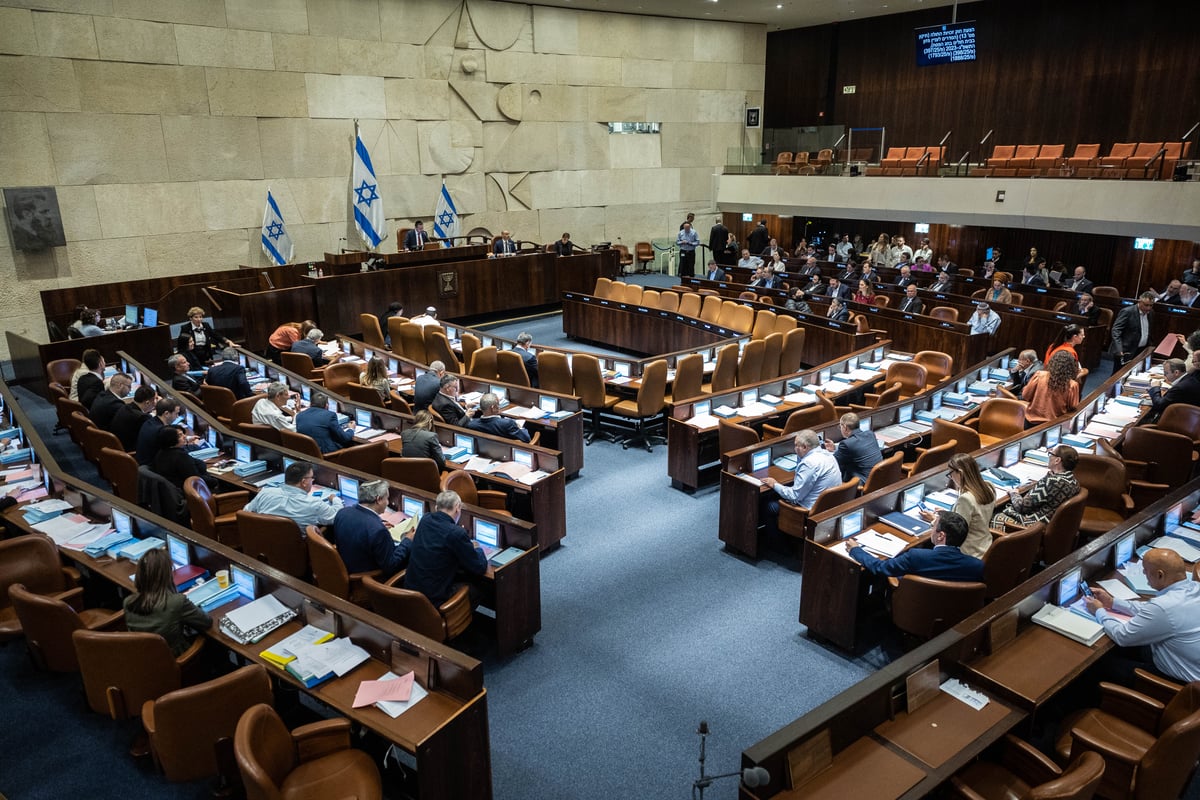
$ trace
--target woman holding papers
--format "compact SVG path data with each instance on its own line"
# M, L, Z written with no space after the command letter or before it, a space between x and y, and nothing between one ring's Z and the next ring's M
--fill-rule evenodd
M983 478L977 462L968 455L960 453L950 458L948 475L950 484L959 492L952 510L963 517L968 522L968 534L960 550L967 555L982 559L992 542L989 526L993 513L996 499L995 490ZM921 516L928 521L936 516L930 512L922 512Z
M1042 424L1075 410L1080 401L1080 388L1076 378L1078 371L1077 361L1069 351L1061 348L1051 356L1046 369L1035 374L1023 388L1021 396L1028 404L1025 417L1025 426L1029 428Z
M191 637L185 633L185 628L197 631L210 629L213 620L186 597L177 593L173 579L173 565L164 547L148 551L138 562L135 578L135 593L126 599L124 603L126 625L129 631L155 633L162 636L175 655L181 654L191 643Z

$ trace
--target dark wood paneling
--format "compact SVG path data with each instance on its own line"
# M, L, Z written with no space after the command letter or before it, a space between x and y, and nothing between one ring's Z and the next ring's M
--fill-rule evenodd
M996 144L1065 143L1070 153L1078 142L1100 142L1105 153L1114 141L1177 140L1200 118L1200 65L1195 46L1200 4L1155 0L1132 4L1119 0L1044 2L1037 0L987 0L958 6L959 21L977 21L977 61L928 67L916 67L914 28L950 22L951 8L932 9L768 34L764 121L769 128L837 123L857 127L886 126L889 145L935 145L947 130L953 130L950 154L955 159L990 129L996 129L985 150ZM842 85L855 84L856 94L841 95Z

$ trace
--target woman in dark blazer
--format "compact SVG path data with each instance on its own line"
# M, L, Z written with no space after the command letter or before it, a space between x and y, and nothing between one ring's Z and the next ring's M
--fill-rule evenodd
M402 456L406 458L429 458L433 460L440 471L445 471L445 463L441 444L433 428L434 422L432 415L426 410L418 410L415 415L415 424L401 431L402 451Z
M213 352L229 345L229 341L213 329L211 325L204 321L205 311L199 307L192 307L188 313L188 322L184 324L176 343L176 349L187 358L192 369L202 369L212 358Z
M185 441L185 434L181 429L173 426L165 426L157 433L159 449L153 463L153 471L169 481L182 492L184 482L191 476L206 477L205 465L197 459L191 457L183 448Z
M177 593L174 585L172 564L166 550L160 547L149 551L139 560L135 576L135 593L124 601L126 627L131 631L155 633L162 636L175 655L181 654L190 645L191 639L185 629L200 631L212 627L212 619L185 596Z

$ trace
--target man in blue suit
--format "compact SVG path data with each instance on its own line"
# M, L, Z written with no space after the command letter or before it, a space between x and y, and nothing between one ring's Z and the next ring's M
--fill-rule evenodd
M414 228L406 233L404 244L405 249L409 251L418 251L423 249L425 245L429 240L424 230L422 220L417 220L414 225Z
M226 388L233 392L237 400L251 397L254 393L246 378L245 369L238 362L236 349L227 348L213 355L217 362L206 372L205 383L210 385Z
M910 574L938 580L971 582L983 580L983 562L979 559L963 554L960 549L968 534L968 524L964 517L952 511L940 511L931 537L933 549L912 548L893 558L882 560L875 557L859 546L852 548L848 553L870 573L884 577L898 577Z
M458 494L452 491L444 491L436 496L435 511L422 517L413 539L405 579L405 588L422 593L436 606L445 602L457 590L456 578L460 570L473 575L483 575L487 572L488 560L482 550L471 538L469 533L457 523L461 515L462 502Z
M380 515L388 509L389 485L386 481L378 480L365 483L359 487L358 504L344 508L337 513L329 534L349 574L379 569L383 578L394 575L407 564L411 542L407 537L396 543Z
M826 439L825 447L833 453L841 469L844 481L853 476L864 483L872 468L882 460L881 450L874 433L869 430L864 431L859 429L859 416L851 412L842 415L839 422L842 441L835 443Z
M297 433L309 436L315 440L322 453L328 453L349 445L353 442L353 428L343 428L338 424L336 414L327 408L328 397L323 393L317 392L312 395L312 405L297 415L295 420Z
M520 332L516 338L516 345L513 351L520 355L523 361L531 387L538 388L539 383L537 355L531 350L532 336L527 332Z
M481 397L479 407L479 416L468 420L467 427L476 430L526 443L530 442L530 434L511 419L500 415L499 410L499 400L496 394L489 392Z

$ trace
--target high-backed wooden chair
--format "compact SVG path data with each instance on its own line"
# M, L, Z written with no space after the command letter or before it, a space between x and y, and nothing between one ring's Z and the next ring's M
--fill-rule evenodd
M530 386L528 374L521 355L514 350L501 350L496 353L496 360L498 379L502 382L526 387Z
M701 318L701 300L699 294L692 292L688 292L681 295L679 301L678 311L681 315L696 318Z
M475 349L468 370L468 375L487 381L497 380L497 349L494 345Z
M185 651L176 658L162 635L154 633L119 631L97 631L78 629L72 635L89 707L97 713L106 714L117 721L139 716L144 704L183 686L184 670L195 658L206 641L204 636L197 637Z
M282 798L380 798L382 794L380 774L371 757L351 746L351 722L343 717L303 725L290 733L270 705L260 704L249 708L238 721L234 737L234 750L248 800L278 800Z
M927 374L927 385L931 386L936 385L950 377L954 371L954 361L953 357L945 353L927 350L916 353L911 361L925 367Z
M424 335L426 355L430 363L437 361L443 362L447 371L454 374L462 373L462 366L451 346L444 330L439 326L430 325L424 327Z
M989 446L1001 440L1021 433L1025 428L1025 412L1028 405L1023 401L997 397L987 399L981 404L979 416L968 421L968 426L977 430L981 446Z
M738 366L737 385L743 386L759 382L761 378L761 373L765 347L765 343L760 339L751 339L743 349Z
M368 346L383 350L387 349L383 332L378 318L375 314L365 313L360 313L360 325L362 332L363 342Z
M667 364L666 359L658 359L646 365L641 378L641 383L635 400L620 400L613 407L613 411L616 415L634 420L636 428L631 435L622 440L623 449L628 447L630 443L643 443L648 451L652 451L653 444L665 442L663 437L649 434L650 421L660 416L665 408L665 388Z
M891 596L893 624L904 633L922 640L929 639L949 629L983 607L988 587L982 582L950 581L938 580L910 574L897 579L888 579L894 587Z
M230 673L203 683L174 690L146 702L141 709L142 723L147 733L154 760L170 782L188 782L223 774L228 785L230 777L236 780L236 764L233 758L233 739L238 720L252 705L272 703L271 680L261 664L250 664ZM234 774L226 774L231 766Z
M760 380L771 380L780 376L780 360L782 353L784 337L782 333L772 332L762 339L764 346L762 360L762 366L760 374Z
M637 266L638 273L643 274L650 273L646 265L653 263L655 259L653 247L650 242L640 241L635 244L634 258Z
M686 400L700 396L704 393L703 386L703 357L697 353L692 353L677 358L675 374L672 385L672 391L668 397L669 403Z
M436 641L445 642L457 637L469 626L473 616L473 611L469 597L469 587L463 585L445 602L439 607L435 607L429 599L419 592L403 588L403 572L385 583L371 577L364 578L363 586L372 609L378 614Z
M737 344L729 344L720 348L717 352L716 362L710 385L712 393L721 393L727 391L737 385L737 373L739 353Z
M602 430L601 413L614 407L619 398L607 393L598 359L590 354L576 353L572 359L573 394L580 398L581 406L590 413L590 425L584 441L589 444L597 437L610 441L615 437Z
M390 457L383 460L381 466L382 477L386 480L426 491L436 495L441 489L441 474L432 458L416 458Z
M1041 546L1045 526L1040 523L1030 527L995 537L982 559L984 563L984 583L988 586L987 598L993 599L1001 596L1022 583L1029 577Z
M864 495L889 487L903 479L903 451L897 451L890 456L880 461L872 467L863 486L862 491Z
M306 529L306 542L313 581L317 587L338 597L363 606L367 600L365 591L362 587L362 582L365 577L377 577L381 574L379 569L350 574L336 548L324 537L316 526L308 525Z
M309 567L307 549L300 526L292 518L260 514L241 509L236 512L239 536L244 554L265 563L282 572L304 580L308 579Z
M566 355L555 351L542 351L538 356L539 387L546 391L567 395L571 395L573 391L573 384L570 363Z
M1091 800L1100 784L1105 768L1103 757L1093 752L1085 752L1070 762L1067 767L1061 768L1033 746L1009 734L1005 738L999 762L981 760L975 762L951 779L952 797L982 800L986 798L1027 798L1031 800Z
M1129 487L1125 465L1122 461L1101 455L1082 453L1073 472L1080 485L1088 491L1088 503L1084 510L1079 532L1086 538L1093 538L1109 531L1127 519L1134 512L1134 501L1128 491Z
M1044 564L1051 565L1064 558L1076 549L1079 529L1088 501L1089 494L1087 489L1081 487L1078 494L1059 505L1046 524L1042 540L1042 552L1041 559Z
M7 642L20 637L22 633L20 622L9 599L8 588L14 584L23 584L28 592L61 600L67 592L74 588L79 582L80 574L76 569L63 566L57 548L49 537L39 533L32 533L0 541L0 642Z
M910 361L900 361L890 364L886 372L884 381L886 385L890 386L898 382L902 385L900 393L903 399L911 397L924 391L928 384L928 371L923 365Z
M699 317L706 322L717 324L723 303L722 298L718 295L712 294L706 296L705 294Z
M423 326L410 322L399 325L399 340L400 354L407 359L423 364L428 364ZM392 343L393 350L397 349L397 339L393 336Z
M806 332L804 328L795 327L783 332L784 336L783 346L780 358L780 375L785 376L792 375L800 371L803 363L803 355ZM793 318L780 316L780 319L791 319Z
M135 458L125 451L104 446L100 451L100 471L112 484L114 493L122 499L134 504L138 503L138 464Z
M123 612L104 609L82 609L83 589L79 587L54 596L35 594L19 583L11 583L8 588L8 597L24 636L27 648L34 663L39 669L55 672L79 672L79 664L72 636L75 630L101 630L110 629L123 620Z
M240 545L236 512L244 507L250 500L250 493L246 491L235 491L213 494L207 483L199 476L192 476L185 480L183 488L193 528L198 533L235 548Z

